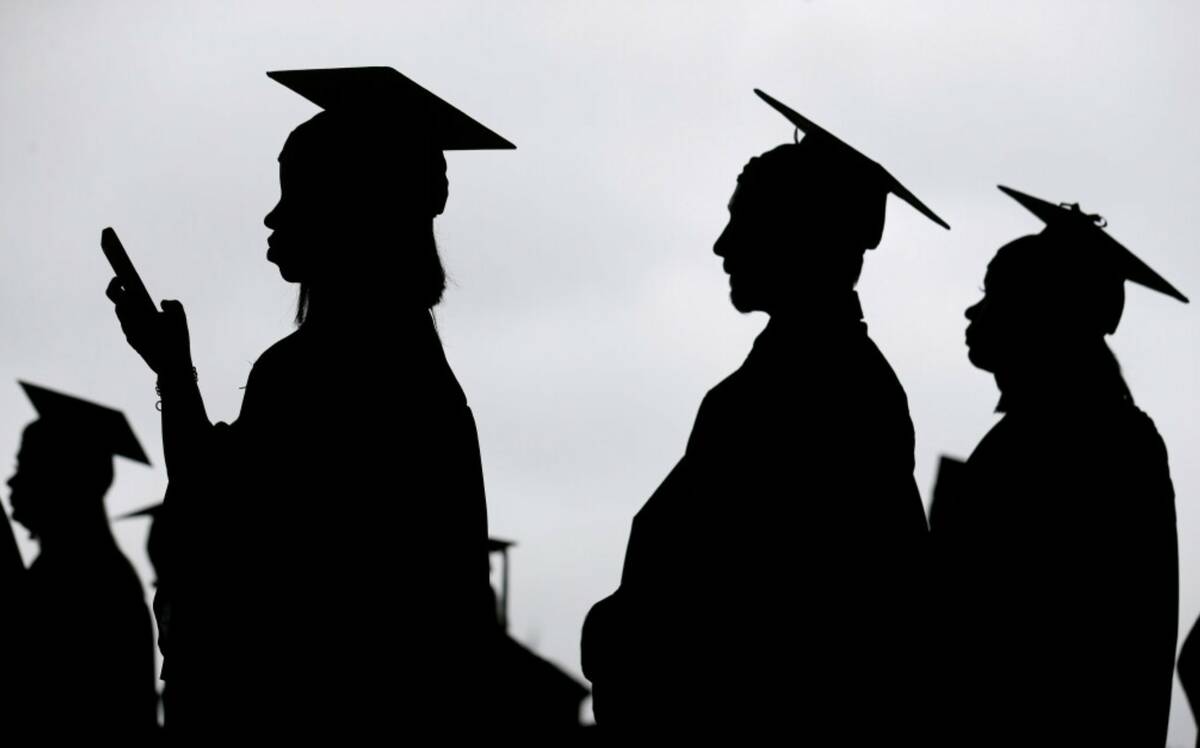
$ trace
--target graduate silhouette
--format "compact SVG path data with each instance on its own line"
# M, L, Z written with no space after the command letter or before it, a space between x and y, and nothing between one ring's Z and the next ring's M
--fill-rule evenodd
M281 197L267 216L269 259L285 280L299 285L298 329L263 353L250 371L240 414L232 424L210 424L193 373L183 309L164 301L162 314L143 314L115 280L109 290L129 341L157 374L162 396L164 441L170 484L163 510L171 528L171 630L166 665L171 698L168 731L185 738L243 735L297 735L346 738L417 734L431 727L446 735L478 729L487 643L493 627L488 578L486 511L476 429L466 398L446 360L431 313L446 287L432 226L448 200L445 150L514 147L502 138L390 67L278 71L269 76L324 109L291 133L279 158Z
M1102 230L1103 220L1072 205L1059 205L1000 187L1045 223L1044 231L1001 246L987 268L983 299L966 311L968 356L974 365L993 374L1001 394L997 410L1004 414L931 507L931 524L941 600L935 630L945 669L940 703L946 743L1161 746L1166 739L1177 623L1178 581L1174 496L1165 447L1150 418L1137 407L1104 336L1115 332L1124 308L1124 283L1129 280L1185 302L1187 298Z
M148 518L150 522L147 532L146 553L155 576L151 583L155 590L153 601L153 611L158 631L157 645L164 658L168 651L171 626L171 614L170 557L175 544L166 521L162 503L157 503L115 518L120 521L138 518ZM166 671L165 664L160 670L159 677L164 683L159 698L163 712L164 722L171 718L166 714L170 709L170 696L165 686Z
M713 246L729 276L732 304L741 312L764 311L771 319L740 368L706 394L682 458L633 520L620 587L590 611L581 638L584 673L592 681L597 725L611 736L625 740L664 735L763 737L786 734L824 745L900 742L913 736L920 644L917 638L927 525L913 476L914 434L904 391L886 360L869 338L855 289L865 252L881 242L887 196L894 193L939 224L946 225L882 167L780 102L755 92L802 132L803 140L770 150L746 164L728 207L730 221ZM700 553L719 559L712 565L696 563Z
M14 521L26 527L41 549L27 571L5 548L5 617L4 721L8 738L53 743L83 739L148 744L157 730L153 631L140 579L113 539L103 500L113 481L113 455L148 464L147 458L122 413L29 383L20 383L40 416L23 433L16 471L8 481Z

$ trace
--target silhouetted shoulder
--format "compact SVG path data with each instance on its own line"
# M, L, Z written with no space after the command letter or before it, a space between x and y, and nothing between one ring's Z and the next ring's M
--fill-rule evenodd
M760 336L742 368L715 387L708 395L717 402L725 398L727 392L740 390L743 384L756 389L766 386L774 396L794 400L796 404L812 412L827 413L836 420L847 419L848 426L857 417L865 417L876 424L906 425L908 432L912 431L906 394L894 369L868 334L864 322L843 323L815 334L768 327Z
M281 373L301 364L305 358L305 347L301 330L296 330L273 344L264 351L253 364L247 384L256 379L261 379Z
M860 418L867 418L881 426L907 431L910 443L914 438L913 427L906 393L894 369L872 339L864 335L847 356L839 375L853 388L857 398L857 411Z
M1156 484L1165 479L1169 489L1169 467L1166 446L1153 421L1147 414L1128 401L1100 407L1073 419L1070 412L1047 417L1044 425L1050 436L1062 436L1064 444L1058 451L1073 458L1083 470L1096 476L1112 479L1120 475L1145 483L1147 489L1163 487ZM1087 464L1094 460L1098 463L1094 465Z
M115 546L101 554L97 554L96 562L89 565L87 569L79 572L83 577L104 578L110 580L112 593L120 596L125 600L137 599L141 601L145 601L145 590L131 561Z
M858 347L865 374L873 378L879 386L883 388L887 396L897 398L906 403L907 399L906 394L894 369L873 340L864 335L862 341Z
M1126 415L1128 434L1134 439L1143 444L1147 454L1159 458L1165 463L1169 460L1165 443L1157 429L1156 425L1149 415L1136 406L1130 406L1129 411Z
M1142 482L1145 490L1140 492L1139 501L1145 504L1143 508L1144 513L1168 516L1173 524L1175 517L1174 490L1170 475L1169 458L1165 443L1149 415L1130 403L1111 427L1110 433L1113 441L1114 458L1126 464L1130 482Z

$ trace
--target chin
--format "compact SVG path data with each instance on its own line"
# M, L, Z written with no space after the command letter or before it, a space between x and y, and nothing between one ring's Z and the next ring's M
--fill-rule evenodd
M735 298L731 294L731 302L734 308L740 313L747 314L763 310L758 305L741 301Z
M968 347L968 358L971 364L984 371L993 372L994 370L988 358L976 349Z
M758 295L748 290L742 284L736 284L731 282L730 301L736 310L742 313L749 313L763 310L763 306L760 302Z
M744 298L736 292L731 292L730 299L732 306L738 311L742 313L748 313L760 311L760 306L748 299Z
M290 283L298 283L303 282L302 274L298 272L295 268L281 264L277 264L279 272L283 280Z

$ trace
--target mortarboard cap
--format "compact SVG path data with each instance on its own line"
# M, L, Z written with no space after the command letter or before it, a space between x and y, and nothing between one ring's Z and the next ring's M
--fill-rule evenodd
M1080 246L1089 252L1088 259L1109 266L1121 279L1134 282L1186 303L1188 299L1167 281L1104 231L1105 222L1100 216L1084 213L1077 204L1055 204L998 184L999 189L1022 205L1045 223L1048 230L1071 232Z
M493 537L489 537L488 542L488 549L489 553L502 552L507 551L508 549L517 544L515 542Z
M156 519L162 514L163 507L163 503L159 502L125 514L116 517L117 520L122 520L145 517Z
M805 141L817 143L841 155L873 175L882 186L885 193L895 194L931 220L946 229L951 227L923 203L880 165L839 139L823 128L759 89L754 89L755 94L782 115L800 131L805 134Z
M39 420L49 427L72 438L77 443L146 464L150 462L123 413L113 409L25 382L19 382L38 414Z
M266 73L269 77L327 111L364 118L369 121L395 123L397 137L426 142L440 150L515 149L515 145L391 67L376 66L275 71Z

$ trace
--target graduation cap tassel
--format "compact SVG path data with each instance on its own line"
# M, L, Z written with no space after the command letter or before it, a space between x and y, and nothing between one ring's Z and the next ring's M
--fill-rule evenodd
M1102 216L1098 214L1089 214L1082 211L1079 203L1063 203L1058 204L1065 209L1070 210L1084 218L1088 219L1092 224L1099 228L1104 228L1108 226L1107 220Z

